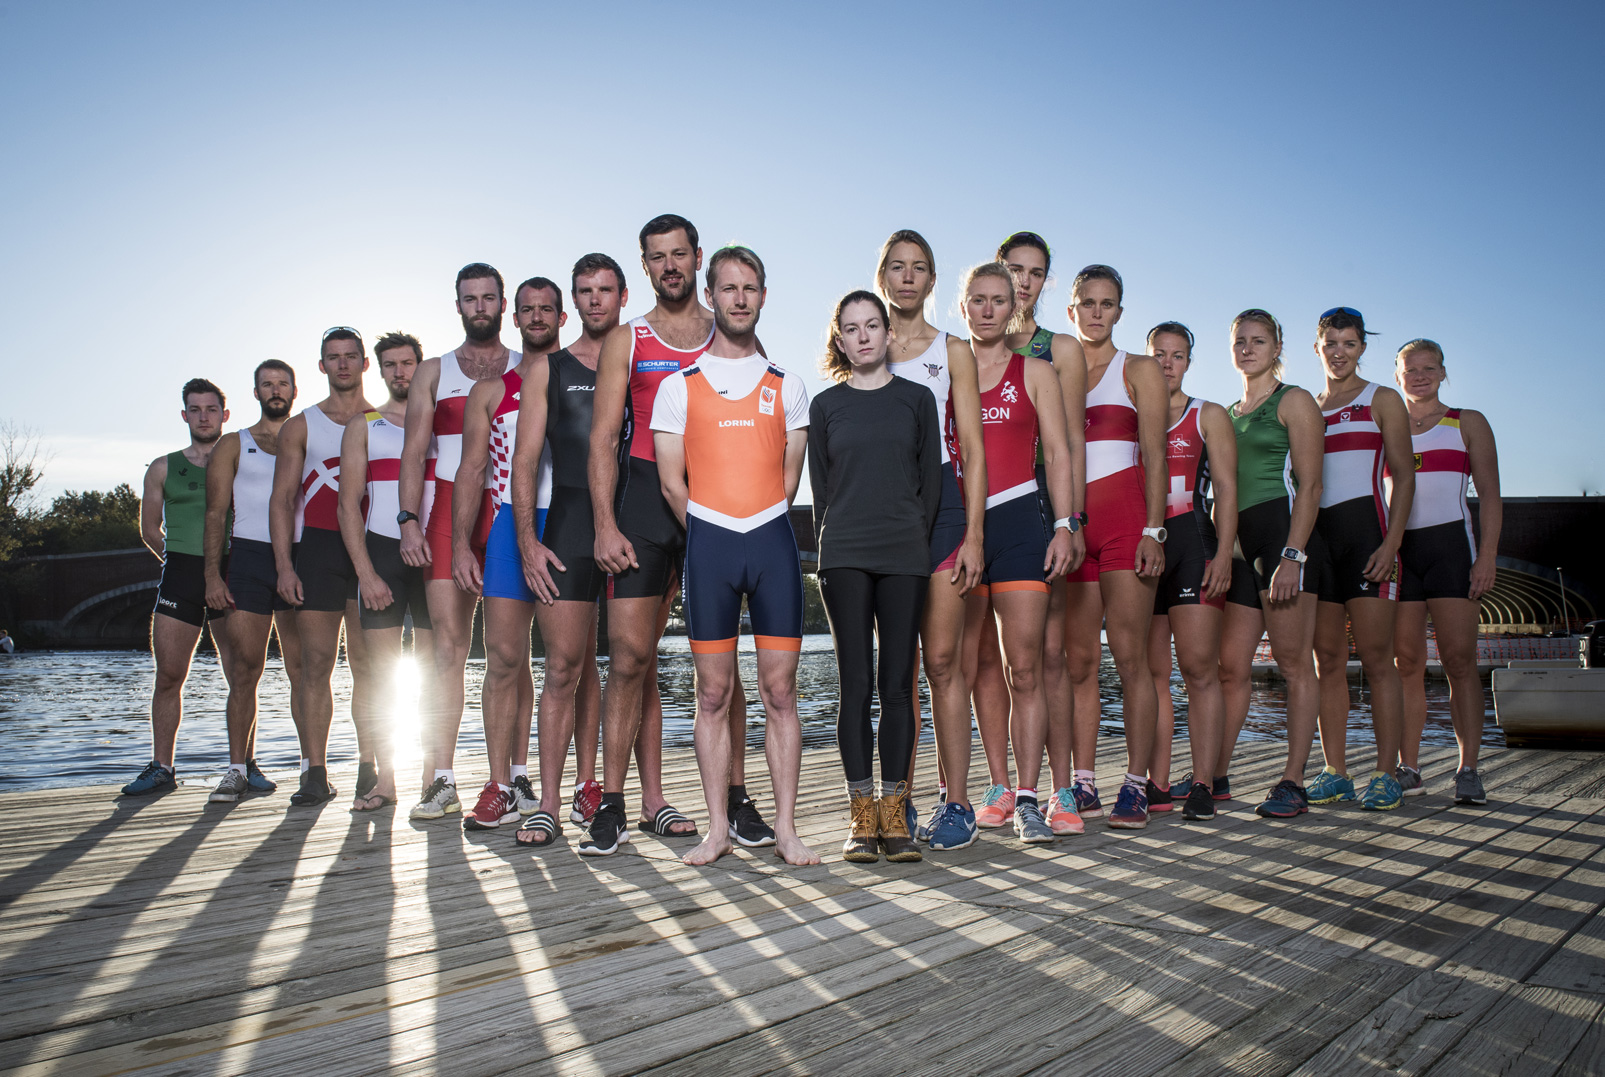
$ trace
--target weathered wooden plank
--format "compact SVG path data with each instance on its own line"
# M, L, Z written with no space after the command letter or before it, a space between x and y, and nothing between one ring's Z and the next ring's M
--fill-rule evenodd
M1605 1006L1605 1002L1600 996L1518 985L1506 993L1503 998L1466 1032L1453 1049L1446 1052L1425 1071L1429 1074L1456 1077L1470 1073L1516 1073L1538 1077L1558 1072Z

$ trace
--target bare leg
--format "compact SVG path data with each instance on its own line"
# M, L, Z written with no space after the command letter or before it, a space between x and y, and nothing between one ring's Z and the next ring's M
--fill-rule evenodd
M1010 733L1021 788L1036 789L1042 766L1047 727L1046 703L1040 672L1043 631L1048 605L1048 593L1031 590L996 591L991 597L1001 623L1001 642L1007 668L1011 712Z
M694 653L696 692L696 710L694 732L697 761L709 817L708 834L701 843L682 858L684 864L708 865L732 850L727 806L732 748L728 711L736 677L736 651L716 653ZM780 777L776 776L774 782L779 800Z
M502 786L511 786L511 765L516 761L515 754L527 760L528 717L519 713L521 698L534 698L529 664L530 632L535 604L514 599L493 597L484 599L485 639L487 662L482 707L484 730L491 780ZM522 752L517 747L518 729L522 726L525 732Z
M1172 657L1170 618L1163 614L1157 614L1151 619L1148 648L1148 664L1153 678L1156 697L1156 720L1155 747L1148 771L1156 785L1163 789L1168 788L1171 772L1174 725L1174 703L1171 688ZM1190 729L1192 720L1191 699L1189 699Z
M941 770L948 784L947 800L970 808L967 787L971 756L970 693L962 672L962 648L964 633L965 601L945 571L932 575L921 631L925 671L930 687L934 729Z
M349 600L344 615L344 640L347 663L352 679L352 691L350 701L350 713L357 737L359 762L377 762L378 738L383 735L375 729L387 719L377 698L372 666L366 647L366 638L360 622L360 601Z
M435 678L434 706L432 715L425 722L427 733L426 765L429 771L453 769L455 751L464 705L464 674L471 641L474 612L477 596L461 591L449 580L427 580L425 591L432 627L431 631Z
M151 710L152 758L171 770L175 765L176 737L182 718L182 695L195 649L202 629L160 612L152 615L151 646L156 668Z
M610 650L610 671L602 702L603 713L603 792L622 794L632 752L642 726L643 686L655 666L659 597L609 599L608 611ZM643 744L643 750L661 752L661 738L650 744Z
M988 768L989 784L1012 788L1009 761L1010 750L1011 704L1010 684L1005 670L993 600L988 596L973 593L965 598L964 660L965 678L972 686L975 718Z
M330 680L338 653L344 612L311 611L302 609L296 615L301 641L301 738L310 766L326 767L326 754L329 732L332 722L333 700Z
M1101 632L1104 619L1103 597L1098 583L1067 582L1065 638L1073 700L1072 711L1072 758L1075 769L1089 771L1096 770L1096 752L1101 714L1098 679L1099 666L1102 656Z
M265 667L267 643L273 620L272 615L233 611L223 620L223 633L230 637L229 660L225 670L229 685L227 716L230 763L244 765L250 758L257 716L259 683Z
M1426 718L1424 679L1427 651L1426 627L1428 607L1425 601L1397 603L1394 639L1395 666L1400 675L1402 712L1400 761L1403 766L1419 771L1419 751Z
M1427 604L1434 626L1440 658L1449 681L1451 718L1459 746L1461 767L1477 767L1479 758L1480 742L1486 718L1484 695L1476 658L1479 606L1474 600L1456 599L1430 599Z
M597 781L596 762L599 742L601 690L596 654L597 611L595 602L588 604L588 620L582 631L586 641L586 650L580 665L579 678L574 701L574 738L578 783Z
M273 613L274 630L278 640L283 670L289 683L289 697L292 721L297 733L301 759L308 758L302 711L301 683L302 651L300 627L295 610L286 610Z
M1288 759L1282 780L1291 780L1302 786L1315 731L1320 704L1318 684L1313 659L1317 598L1313 594L1301 593L1287 603L1271 603L1268 590L1261 592L1261 601L1274 660L1287 684L1287 701Z
M1157 707L1154 685L1147 661L1148 632L1154 608L1157 579L1138 577L1135 571L1113 571L1100 574L1099 585L1103 599L1109 648L1122 687L1123 715L1128 757L1127 773L1145 776L1153 751Z
M1347 777L1346 754L1346 734L1350 702L1347 668L1349 650L1347 614L1342 604L1321 601L1317 603L1317 622L1315 644L1315 657L1319 688L1319 729L1322 752L1326 765Z
M801 737L796 695L799 652L759 648L757 652L758 686L766 714L765 753L774 792L776 850L788 864L796 866L818 864L821 858L798 837L795 822L795 809L800 776Z
M1177 660L1188 692L1189 732L1193 780L1209 786L1216 775L1215 766L1221 752L1225 713L1225 704L1219 676L1223 614L1219 609L1201 604L1172 607L1169 617L1175 641ZM1169 696L1168 682L1165 695Z
M1054 789L1069 787L1073 781L1072 758L1072 691L1065 641L1067 590L1066 580L1060 578L1052 583L1044 632L1043 682L1047 704L1047 752Z
M392 721L396 710L396 674L402 654L403 629L400 625L390 628L352 630L348 623L348 645L353 634L362 637L371 687L367 741L363 757L376 765L376 784L367 794L354 800L353 807L359 809L378 808L384 799L394 800L396 796ZM362 737L362 728L359 723L359 744Z
M1357 651L1371 691L1371 706L1377 753L1376 769L1391 776L1398 759L1402 735L1402 688L1398 672L1393 661L1393 645L1396 602L1382 598L1360 598L1347 603Z
M1225 721L1219 750L1213 771L1213 777L1228 777L1236 742L1246 721L1252 689L1252 663L1265 630L1264 616L1261 609L1228 602L1225 607L1222 626L1219 673L1225 710Z
M584 683L587 663L594 675L595 629L595 603L560 601L550 605L538 604L535 609L545 647L545 671L539 705L539 734L541 809L558 818L564 801L563 772L570 742L574 735L580 688ZM593 723L590 731L592 768L594 773L596 728Z

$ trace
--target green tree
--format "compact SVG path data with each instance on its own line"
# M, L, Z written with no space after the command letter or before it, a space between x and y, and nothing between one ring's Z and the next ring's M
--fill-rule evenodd
M49 510L38 518L33 539L29 544L30 552L53 554L75 553L132 548L140 545L139 514L140 500L129 484L124 483L109 491L68 491L54 499Z
M35 489L44 476L37 433L10 420L0 421L0 563L8 560L31 540L37 511L37 496Z

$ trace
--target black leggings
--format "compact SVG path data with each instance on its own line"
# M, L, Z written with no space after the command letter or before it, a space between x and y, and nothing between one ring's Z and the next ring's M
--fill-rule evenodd
M821 573L820 586L836 649L840 684L837 738L848 782L871 780L875 735L871 722L872 692L876 686L875 641L879 634L878 691L881 709L879 732L882 781L897 782L906 778L912 753L916 724L913 698L919 630L929 584L928 576L884 575L848 568L834 568Z

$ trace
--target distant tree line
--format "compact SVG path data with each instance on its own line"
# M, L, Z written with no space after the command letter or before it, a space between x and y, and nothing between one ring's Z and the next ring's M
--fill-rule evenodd
M0 563L41 554L67 554L132 548L141 545L139 525L139 495L126 482L109 491L66 491L44 507L36 491L44 476L45 461L41 456L37 436L11 422L0 422Z

